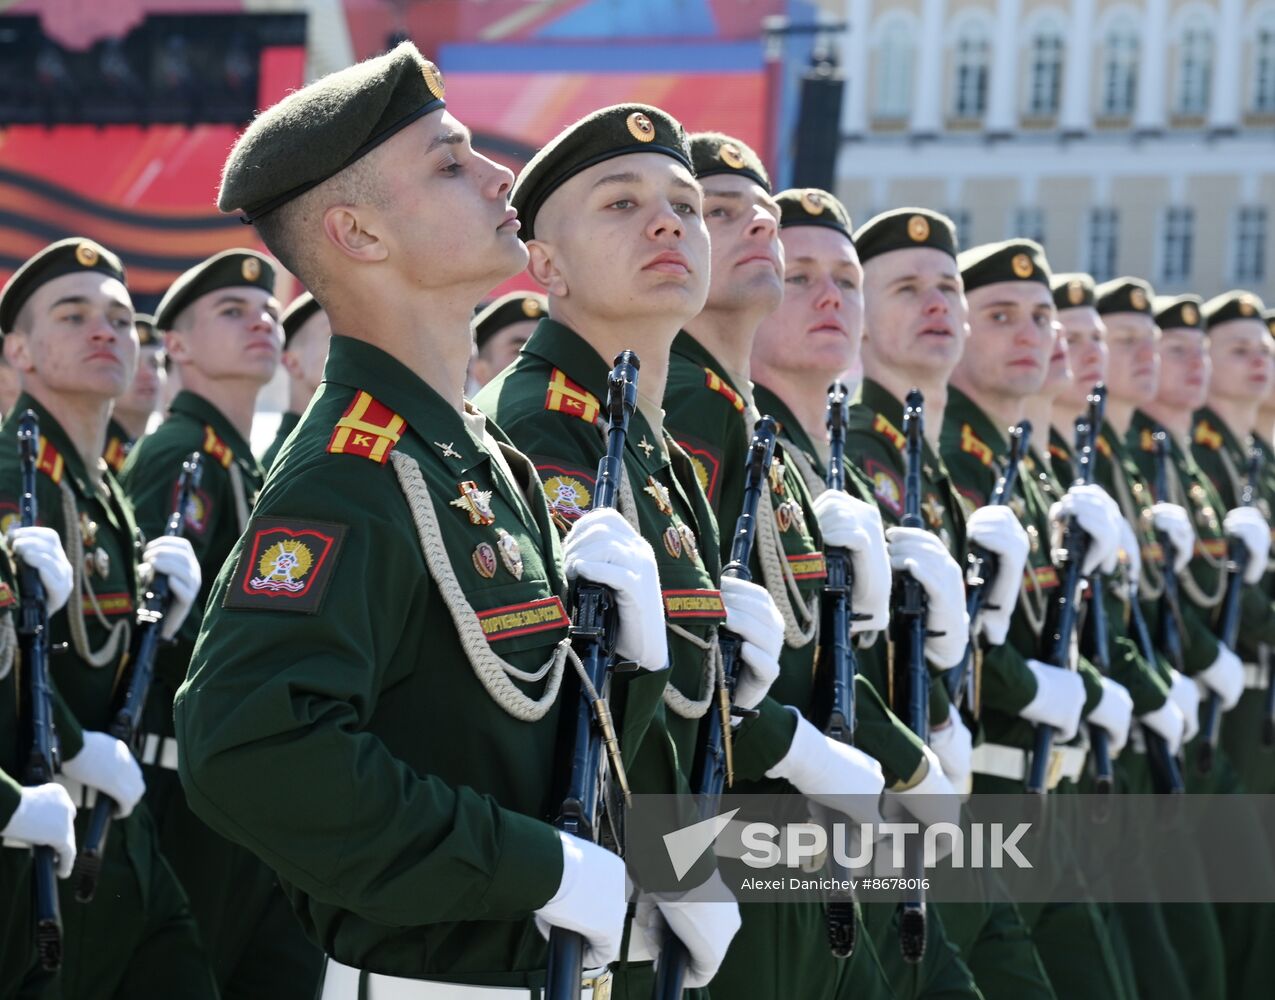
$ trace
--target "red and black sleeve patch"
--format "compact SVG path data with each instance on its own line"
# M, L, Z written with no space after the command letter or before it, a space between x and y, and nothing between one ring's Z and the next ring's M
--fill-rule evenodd
M285 610L311 614L317 613L332 577L338 554L348 527L334 523L259 517L250 524L239 560L223 601L224 608Z
M533 456L533 460L542 483L551 516L569 524L577 519L591 507L597 477L577 468L565 466Z
M897 517L901 517L903 512L903 485L898 475L875 460L869 459L864 462L864 472L873 485L874 497L880 505L890 511Z
M513 638L568 627L569 619L561 600L556 597L498 607L475 613L484 633L489 642Z
M190 494L184 513L184 533L188 536L202 537L210 526L213 510L213 505L209 494L201 489L193 489ZM170 499L169 510L177 504L180 482L174 481Z
M676 438L677 442L688 455L700 486L711 503L715 502L719 485L721 461L721 452L700 441L682 436Z
M719 591L707 589L675 589L662 591L667 618L672 620L693 619L720 621L725 621L725 607Z

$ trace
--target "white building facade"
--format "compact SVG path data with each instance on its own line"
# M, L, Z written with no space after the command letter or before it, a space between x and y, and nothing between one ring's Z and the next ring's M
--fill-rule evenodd
M1275 306L1275 263L1270 232L1275 225L1275 0L1074 0L1068 5L1036 0L844 0L840 14L850 25L840 41L840 62L846 81L837 189L858 224L880 210L914 204L945 211L958 222L964 246L1024 235L1042 241L1055 270L1087 270L1100 280L1127 273L1145 277L1162 293L1194 291L1207 297L1234 286L1250 289Z

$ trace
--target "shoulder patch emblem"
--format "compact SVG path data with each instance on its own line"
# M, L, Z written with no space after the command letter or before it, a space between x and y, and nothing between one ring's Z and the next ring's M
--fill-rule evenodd
M1220 449L1223 443L1221 433L1211 427L1207 420L1202 420L1196 425L1193 437L1194 443L1215 451Z
M961 450L966 453L971 454L987 467L991 467L994 463L994 455L991 448L975 434L970 424L964 423L961 429Z
M599 415L600 405L598 398L570 379L561 370L554 368L548 384L544 406L545 410L562 413L576 417L588 423L593 423Z
M685 438L679 438L677 442L687 454L690 459L700 486L710 502L714 501L717 488L720 468L720 453L708 446Z
M357 455L383 465L400 439L406 424L405 420L366 392L360 391L335 426L326 449L329 453Z
M55 484L59 484L63 476L65 469L64 459L56 449L49 443L45 437L41 436L39 440L39 447L36 465L37 470L48 476Z
M227 469L235 458L232 450L216 433L210 425L205 425L205 435L202 450Z
M276 518L258 518L251 523L240 553L239 560L223 601L224 608L285 610L313 614L318 612L331 579L338 554L348 526L328 522L298 521Z
M730 386L713 370L705 367L706 379L706 387L724 396L740 414L744 411L744 401L734 389Z
M11 502L0 502L0 535L7 535L10 529L19 526L20 522L20 514L17 505Z
M591 507L594 479L578 471L550 465L538 464L537 470L542 480L547 504L551 514L568 522L574 522Z
M201 489L196 489L191 491L184 513L185 526L187 531L195 535L202 536L208 528L212 505L209 495ZM177 502L179 483L174 482L170 503L170 507Z
M874 419L872 427L873 431L885 437L892 442L899 451L904 451L906 444L906 438L883 414L877 414Z
M897 517L903 514L903 493L901 480L896 474L873 460L867 460L864 466L864 471L873 484L874 495L878 502Z

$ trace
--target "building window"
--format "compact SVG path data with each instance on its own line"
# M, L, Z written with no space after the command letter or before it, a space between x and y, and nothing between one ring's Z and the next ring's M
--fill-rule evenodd
M1160 276L1162 281L1170 283L1180 283L1189 279L1192 267L1194 216L1193 209L1185 207L1167 208L1164 219L1162 266Z
M1202 15L1196 14L1188 21L1182 32L1179 44L1178 65L1177 111L1180 115L1193 117L1202 116L1207 113L1211 91L1211 80L1213 69L1213 32L1206 18Z
M1063 64L1063 41L1061 33L1051 25L1040 29L1031 38L1030 73L1027 114L1039 118L1056 116L1060 107Z
M1118 214L1115 208L1096 208L1091 210L1089 220L1087 263L1086 268L1097 282L1109 280L1116 276L1118 225Z
M955 44L954 116L959 119L980 119L986 112L988 90L990 43L986 26L980 21L970 21L963 26Z
M1109 27L1103 43L1101 103L1101 116L1117 118L1131 117L1135 109L1138 69L1139 37L1137 24L1130 17L1123 17Z
M1275 112L1275 12L1267 11L1263 16L1256 33L1254 44L1254 61L1252 110L1257 113L1270 114Z
M894 18L882 30L877 56L876 75L876 117L884 119L902 119L908 116L911 109L915 54L915 32L903 19Z
M1007 239L1030 239L1043 245L1045 241L1044 214L1040 208L1030 207L1020 207L1015 210L1012 217L1012 232L1008 234Z
M1265 207L1259 206L1240 207L1236 220L1235 264L1234 268L1235 280L1239 283L1259 283L1265 280L1266 223L1267 215Z

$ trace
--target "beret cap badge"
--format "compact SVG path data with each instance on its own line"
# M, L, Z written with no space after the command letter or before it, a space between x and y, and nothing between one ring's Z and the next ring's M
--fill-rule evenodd
M818 190L808 189L802 192L800 200L803 208L812 215L819 215L823 213L825 209L825 203L822 195Z
M1130 292L1130 301L1135 310L1145 310L1148 305L1147 296L1141 287L1133 287Z
M652 142L655 138L655 127L649 118L641 112L633 112L627 117L626 124L631 135L640 142Z
M733 144L729 143L724 143L719 150L719 158L729 167L736 170L745 168L745 161L739 148Z
M1241 298L1239 305L1239 310L1242 315L1248 317L1256 314L1256 309L1251 300L1247 298Z
M1084 285L1082 281L1078 279L1073 279L1068 285L1068 299L1071 304L1078 305L1084 301Z
M254 282L260 277L261 271L260 262L254 257L245 257L241 264L241 274L245 281Z
M85 267L92 267L97 264L99 257L98 251L90 244L86 242L81 242L76 248L75 253L75 257L78 263Z
M1196 307L1193 303L1188 302L1182 306L1182 318L1189 326L1195 326L1199 320L1199 313Z
M1033 271L1033 265L1029 256L1023 252L1015 255L1011 262L1011 267L1014 274L1018 277L1024 279L1031 278Z
M930 226L928 220L922 216L918 215L914 215L909 219L907 228L909 237L916 242L923 242L929 237L930 231Z
M421 68L423 78L431 94L438 100L442 100L445 95L445 86L441 72L435 64L426 60Z
M540 303L534 297L527 297L522 300L521 308L524 315L529 318L536 318L542 315Z

